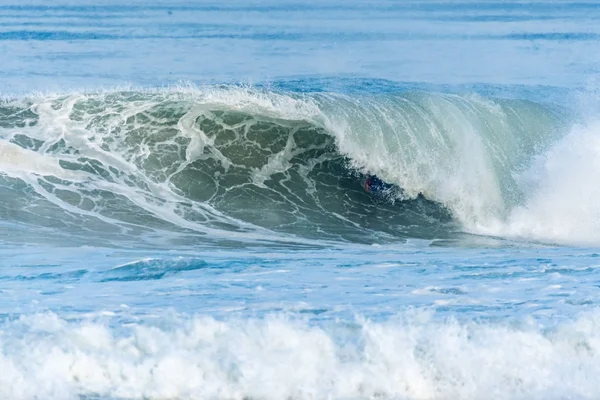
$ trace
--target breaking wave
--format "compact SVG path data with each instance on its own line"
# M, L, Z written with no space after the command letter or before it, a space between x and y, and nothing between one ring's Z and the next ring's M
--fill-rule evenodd
M358 242L393 241L408 238L447 238L459 232L555 241L598 241L599 193L586 183L600 173L596 160L599 151L592 126L573 127L567 113L561 108L524 100L492 99L475 94L467 95L420 92L374 94L290 93L243 87L213 87L109 92L30 97L3 101L0 112L0 216L4 223L24 224L85 237L106 238L140 238L180 233L210 240L301 242L342 241ZM361 188L363 174L375 174L398 189L384 198L371 195ZM573 167L585 174L579 181L568 178ZM581 200L588 202L583 213Z

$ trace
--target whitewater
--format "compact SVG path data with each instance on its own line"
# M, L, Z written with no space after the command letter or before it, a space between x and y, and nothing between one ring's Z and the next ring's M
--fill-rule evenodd
M10 2L0 2L0 393L2 399L54 399L591 399L598 398L600 223L600 122L597 82L600 7L593 2L443 1L310 2L113 2ZM382 195L365 192L364 180L374 174L392 187Z

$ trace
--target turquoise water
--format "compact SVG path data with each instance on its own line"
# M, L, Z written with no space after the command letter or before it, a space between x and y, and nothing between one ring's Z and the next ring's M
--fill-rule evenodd
M592 2L310 2L67 2L27 2L0 2L0 393L2 399L593 399L598 397L600 242L600 135L596 78L600 7ZM395 187L383 196L366 193L361 185L366 174L375 174Z

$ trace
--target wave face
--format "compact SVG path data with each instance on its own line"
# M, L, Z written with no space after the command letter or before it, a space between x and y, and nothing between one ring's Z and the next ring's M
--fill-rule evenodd
M289 93L236 87L141 90L31 97L5 101L0 108L0 216L4 223L33 225L76 236L110 239L163 237L169 233L199 235L211 240L342 241L360 242L391 241L406 238L448 238L458 231L501 235L508 232L521 235L510 219L534 197L527 191L532 185L521 178L567 132L565 114L558 109L528 101L491 99L476 95L458 95L417 92L378 94ZM401 188L386 198L375 198L361 189L361 174L372 173Z

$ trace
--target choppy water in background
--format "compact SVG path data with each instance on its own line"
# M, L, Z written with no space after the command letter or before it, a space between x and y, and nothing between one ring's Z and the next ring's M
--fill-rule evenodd
M600 131L596 80L600 7L592 2L283 2L51 2L0 2L0 396L7 399L283 399L597 398L600 349L598 300L600 225ZM396 188L384 198L365 193L360 182L366 173L376 174Z

